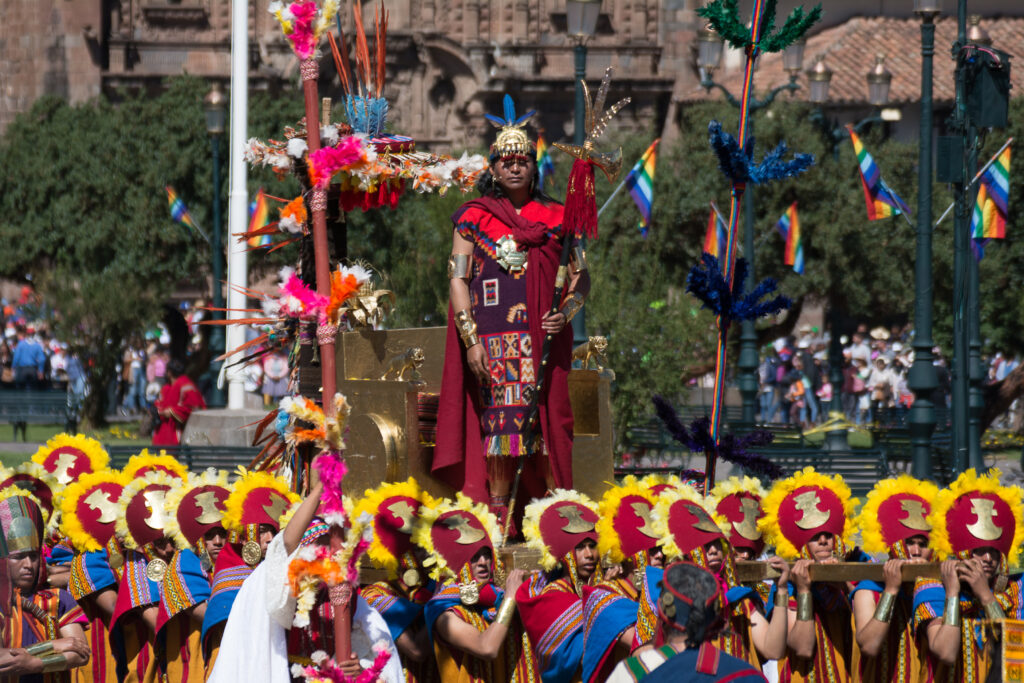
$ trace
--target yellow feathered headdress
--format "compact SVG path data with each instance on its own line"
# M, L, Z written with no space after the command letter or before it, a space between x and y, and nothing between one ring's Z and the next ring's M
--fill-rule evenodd
M421 515L424 508L431 508L437 503L411 476L406 482L386 483L374 489L367 489L363 499L358 502L353 513L354 519L363 520L373 528L373 538L366 552L375 566L383 568L392 576L397 572L402 554L409 550L413 542L412 534L415 530L417 517Z
M436 501L433 507L421 508L413 533L413 541L429 553L424 563L431 577L438 581L458 577L464 566L482 547L490 547L493 551L500 545L501 531L497 518L484 504L476 503L459 491L455 500L443 499ZM465 518L458 524L446 523L446 519L460 515ZM496 565L499 558L494 557ZM475 518L476 524L470 518Z
M165 495L165 514L166 522L164 528L166 536L172 540L178 549L192 548L192 544L183 532L179 519L179 513L187 497L192 498L191 494L199 488L217 486L230 492L230 486L227 471L210 468L201 474L190 476L185 484L172 487ZM223 524L222 512L220 522Z
M150 454L148 449L144 449L137 454L130 457L122 471L133 480L152 471L162 471L183 481L188 478L188 471L186 466L178 461L175 457L162 450L156 455Z
M663 548L667 560L685 559L694 548L702 548L706 544L718 538L724 540L729 529L727 520L708 511L708 502L695 488L686 484L681 484L675 488L665 490L657 499L653 515L654 527L661 538L659 545ZM685 500L690 505L684 506L676 505Z
M768 543L775 546L777 554L791 560L805 556L806 544L819 533L832 533L836 538L836 551L844 554L852 543L854 526L852 522L857 501L852 495L849 488L839 475L830 476L818 473L810 466L790 477L776 481L762 502L765 515L758 524Z
M174 515L168 513L165 503L167 492L177 487L185 487L180 479L162 470L150 470L145 475L132 479L124 488L118 501L119 513L115 529L116 536L127 549L137 549L154 540L136 538L142 529L148 535L167 535L166 531L168 519ZM140 493L144 496L141 502L136 500Z
M940 491L928 519L932 527L930 543L940 560L955 556L964 557L972 550L985 547L995 547L1001 552L1004 565L1017 566L1020 561L1022 544L1024 540L1024 507L1022 490L1015 486L1003 486L1000 482L1001 471L994 469L980 477L973 468L964 472L947 488Z
M223 520L225 528L230 531L243 533L246 525L266 523L280 528L281 518L294 503L300 502L299 496L292 492L284 479L262 471L248 471L240 467L237 471L240 477L234 484L226 503L226 508Z
M748 476L738 477L734 476L718 482L712 490L707 499L708 509L726 520L728 526L726 536L732 546L748 549L756 555L760 555L764 548L763 534L757 529L757 521L763 514L762 502L767 493L758 479Z
M863 550L872 553L887 553L892 551L893 546L913 536L922 535L929 538L931 526L927 519L939 493L939 489L933 482L916 479L904 473L898 477L882 480L869 492L855 524L860 531Z
M598 549L601 556L610 558L613 562L620 563L639 552L651 549L657 545L659 537L654 527L652 515L655 502L655 498L645 486L641 486L634 477L627 477L622 485L613 487L607 490L598 505L599 520L596 525L598 536Z
M60 519L59 508L59 495L64 487L58 485L56 478L41 465L32 461L25 461L13 469L0 466L0 490L11 488L23 490L34 495L39 502L44 515L48 519L46 532L47 536L56 531Z
M55 478L60 485L65 486L78 479L81 475L106 469L109 463L109 456L98 441L80 434L70 435L62 433L51 438L35 452L30 460L40 465Z
M101 550L114 534L119 513L117 503L124 488L131 482L124 474L117 470L106 470L83 475L63 491L60 498L61 530L77 551L82 552Z
M545 498L533 500L525 509L522 525L527 546L540 553L542 567L548 571L553 570L583 539L592 538L596 544L599 540L597 525L598 520L597 505L586 495L573 490L557 489Z

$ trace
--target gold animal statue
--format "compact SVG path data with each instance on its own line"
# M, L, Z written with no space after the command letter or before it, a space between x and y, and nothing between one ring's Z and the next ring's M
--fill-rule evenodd
M572 361L580 361L582 369L588 369L593 358L598 372L603 372L608 363L606 355L608 341L605 336L590 336L587 342L576 347L572 353Z
M396 355L389 359L384 372L381 376L379 380L387 380L393 378L399 381L403 381L407 379L405 376L406 372L411 372L410 380L415 380L419 378L419 369L422 365L425 358L423 349L419 347L410 347L404 352Z

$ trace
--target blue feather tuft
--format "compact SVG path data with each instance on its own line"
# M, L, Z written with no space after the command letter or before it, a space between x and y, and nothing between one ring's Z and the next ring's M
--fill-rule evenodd
M506 93L503 99L505 124L511 124L516 121L515 106L514 102L511 96Z
M781 294L767 301L761 300L776 291L777 283L772 279L764 279L748 293L744 291L749 271L747 260L741 258L737 260L733 277L733 284L730 288L723 274L717 258L707 253L702 253L701 262L693 267L687 277L686 290L701 300L703 307L708 308L720 317L720 325L724 330L732 321L752 320L788 309L792 304L791 300Z
M529 110L529 111L516 119L514 123L517 125L522 123L526 121L532 117L537 114L536 110Z
M718 158L720 171L734 184L763 184L770 181L796 176L809 168L814 162L814 156L809 154L796 154L791 161L782 160L789 150L783 141L773 150L766 155L760 164L754 162L753 157L754 140L750 138L742 151L735 138L723 130L720 122L710 121L709 132L710 143Z

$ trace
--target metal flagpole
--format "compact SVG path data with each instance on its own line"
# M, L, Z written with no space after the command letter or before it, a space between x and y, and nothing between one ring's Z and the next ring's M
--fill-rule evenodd
M1010 137L977 173L967 187L969 191L973 186L996 160L1007 147L1014 142L1014 138ZM956 202L952 202L935 223L933 229L938 227L939 225L954 207Z

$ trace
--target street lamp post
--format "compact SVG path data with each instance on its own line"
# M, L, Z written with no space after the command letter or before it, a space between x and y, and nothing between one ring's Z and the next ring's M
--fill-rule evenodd
M222 240L219 145L221 137L225 131L226 109L227 98L219 82L214 82L210 92L204 97L204 108L207 130L210 136L213 166L212 172L213 192L213 233L211 246L213 290L212 303L214 310L212 314L213 319L220 320L225 318L225 304L222 287L224 276L224 258ZM223 361L214 361L209 368L214 379L210 393L209 407L222 407L226 404L224 390L219 388L217 380ZM210 349L215 358L225 352L225 334L223 325L214 325L209 338Z
M575 94L574 119L574 145L582 146L586 135L585 124L585 101L583 83L586 76L587 50L586 42L595 35L598 21L600 16L601 0L566 0L567 32L574 45L574 72ZM570 323L573 329L574 345L583 344L587 339L585 318L586 308L584 305Z
M921 18L921 52L922 56L920 113L918 193L916 231L914 337L913 341L914 361L908 373L907 383L915 397L910 412L908 422L912 454L912 475L920 479L931 479L933 475L931 459L931 438L936 426L936 417L933 397L939 383L934 365L932 330L933 301L932 282L932 142L932 101L935 19L942 10L942 0L915 0L914 10Z
M753 320L744 320L741 324L739 355L737 361L738 383L742 401L741 421L746 424L753 424L755 419L758 389L757 371L759 363L756 329ZM713 73L720 61L724 46L721 37L708 25L698 31L698 64L702 77L701 84L708 92L713 88L719 89L731 105L737 108L742 107L741 102L722 85L713 80ZM752 114L769 106L781 91L793 92L800 88L796 80L802 65L805 42L802 38L786 47L783 53L784 67L790 75L789 83L774 88L762 99L750 97L747 104L748 112ZM754 198L753 185L747 185L744 194L744 233L743 254L749 264L748 281L755 281ZM752 139L754 132L754 117L750 116L747 123L748 134Z
M840 317L838 299L834 287L829 297L829 315L830 341L828 353L829 379L833 388L832 398L829 408L830 414L843 415L841 389L843 381L842 364L843 360L839 326ZM866 76L869 103L877 109L888 103L892 75L884 68L884 57L878 55L875 67ZM807 73L809 84L808 100L812 103L821 105L827 102L832 72L825 64L823 57L818 57L814 65ZM840 144L848 138L847 128L828 121L820 106L811 115L812 122L819 126L831 148L833 159L838 162ZM833 429L826 433L826 450L849 450L847 429ZM883 115L877 112L853 125L854 132L859 133L869 125L884 121Z

